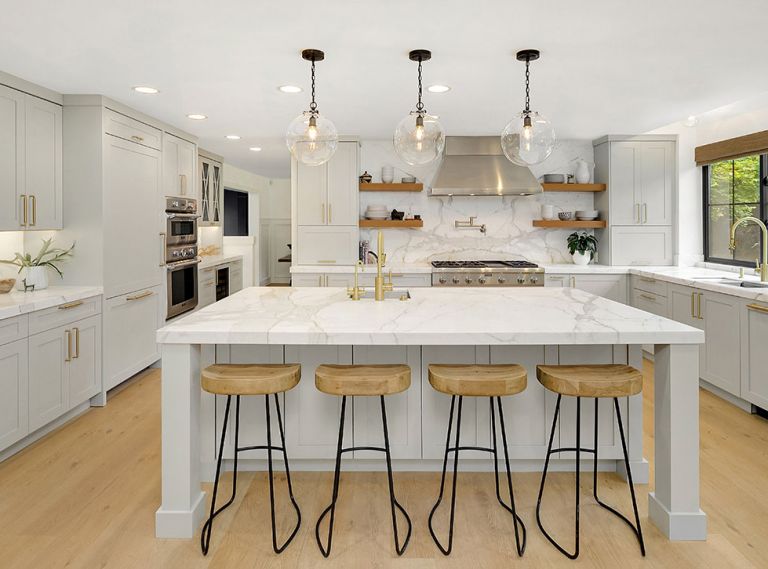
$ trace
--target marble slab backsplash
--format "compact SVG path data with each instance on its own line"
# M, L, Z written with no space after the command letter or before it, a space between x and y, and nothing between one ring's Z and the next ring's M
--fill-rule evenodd
M380 181L381 167L388 163L395 167L395 182L405 175L412 175L425 184L424 192L361 192L360 197L361 218L368 204L384 204L389 211L396 209L409 215L420 214L424 222L422 229L385 229L385 247L390 261L397 262L426 262L436 259L460 260L465 259L524 259L541 264L571 262L566 246L566 238L574 230L544 229L532 227L532 221L540 218L541 204L552 204L566 212L594 208L594 197L592 193L572 192L565 193L551 192L530 196L491 196L430 197L428 189L436 172L436 164L419 167L410 166L398 159L389 140L366 140L361 142L361 170L366 170L373 175L375 181ZM554 152L544 163L531 168L536 177L549 173L574 173L574 161L577 157L593 163L593 148L590 140L564 140L558 142ZM485 235L476 229L455 229L455 220L467 220L471 216L477 216L476 223L486 225L487 231ZM377 230L360 230L360 239L375 242Z

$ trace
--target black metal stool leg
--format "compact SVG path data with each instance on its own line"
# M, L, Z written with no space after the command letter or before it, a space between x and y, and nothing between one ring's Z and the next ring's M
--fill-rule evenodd
M212 526L214 518L225 509L232 504L236 495L237 475L237 465L239 429L240 401L240 396L236 396L235 439L234 465L233 476L233 484L231 498L223 505L217 509L215 507L223 459L223 452L231 405L232 396L228 394L219 448L214 486L211 501L210 514L201 531L201 549L203 554L207 555L209 548L212 530Z
M318 519L315 530L316 541L323 556L327 558L330 554L332 543L333 526L335 514L335 508L338 497L338 493L340 478L340 472L342 449L345 418L346 402L346 396L342 396L342 400L340 422L334 478L332 497L332 503L323 511ZM327 549L323 547L320 537L319 532L320 525L323 519L330 511L330 516L328 532Z
M517 515L515 505L506 434L502 405L500 397L496 397L496 401L498 409L500 428L502 435L502 442L504 449L506 471L507 485L510 498L510 506L504 503L501 497L500 492L498 478L497 451L496 428L495 415L493 405L493 398L490 398L490 403L492 419L493 449L496 489L497 498L500 504L512 514L515 532L516 550L521 558L525 550L527 539L527 530L521 518ZM522 544L520 534L522 532Z
M439 496L430 513L428 523L430 533L435 543L441 552L445 555L449 555L452 549L453 536L455 513L456 489L457 479L457 469L459 457L460 438L461 416L463 400L463 396L458 396L458 406L456 426L455 445L455 449L450 449L450 438L454 407L454 403L457 396L452 396L451 407L446 445L446 449L441 480L441 486ZM432 525L432 520L435 512L442 501L446 471L448 455L451 450L454 450L453 476L452 485L451 510L450 514L448 548L443 547L435 534Z
M402 555L407 547L411 536L412 528L412 523L410 517L406 511L395 498L393 478L387 420L384 396L380 396L381 411L387 469L392 519L395 544L395 548L398 555ZM407 533L402 548L399 543L397 524L396 509L400 510L405 518L408 525Z
M269 395L265 395L265 408L267 440L269 484L272 536L272 541L273 549L276 554L280 554L290 543L298 531L301 524L301 513L294 497L291 484L289 467L283 427L279 404L278 395L274 393L274 398L281 440L281 447L283 455L287 481L289 496L297 515L297 523L292 532L282 545L278 545L277 541L274 490L274 481L272 455L273 448L272 444L271 421L269 399Z

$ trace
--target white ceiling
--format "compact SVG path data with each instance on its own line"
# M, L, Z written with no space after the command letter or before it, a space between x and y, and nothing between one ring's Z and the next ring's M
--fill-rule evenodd
M281 138L289 121L308 106L309 65L298 54L306 46L325 50L327 59L318 65L318 109L334 121L340 133L370 138L389 138L397 122L415 103L416 67L406 57L410 48L431 48L434 59L424 65L425 85L444 82L453 88L448 94L424 94L428 111L439 116L448 134L497 134L523 103L523 65L513 58L518 48L540 48L543 58L532 65L532 107L551 119L560 138L592 138L604 134L641 132L767 91L765 0L742 0L737 3L707 0L584 1L530 0L460 1L442 0L316 0L203 2L199 0L133 0L129 2L24 0L3 11L3 31L0 35L0 69L62 93L101 93L199 136L201 146L225 156L233 164L269 177L289 176L289 156ZM161 90L160 95L137 95L130 90L133 85L153 85ZM276 91L280 84L299 84L305 92L289 96ZM198 123L184 118L186 113L205 113L210 119ZM226 134L241 134L241 141L225 141ZM260 154L247 150L256 144L264 149Z

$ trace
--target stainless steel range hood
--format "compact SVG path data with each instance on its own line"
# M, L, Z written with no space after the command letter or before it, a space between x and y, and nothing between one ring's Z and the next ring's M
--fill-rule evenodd
M528 168L513 164L503 155L499 136L487 136L485 137L446 137L446 146L442 161L432 182L431 195L440 196L481 196L526 195L541 193L542 186Z

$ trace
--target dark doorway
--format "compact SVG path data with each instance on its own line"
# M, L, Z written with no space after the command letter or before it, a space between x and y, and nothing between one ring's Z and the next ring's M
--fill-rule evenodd
M224 188L224 236L246 236L249 234L248 229L248 193Z

